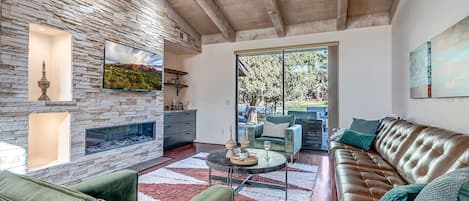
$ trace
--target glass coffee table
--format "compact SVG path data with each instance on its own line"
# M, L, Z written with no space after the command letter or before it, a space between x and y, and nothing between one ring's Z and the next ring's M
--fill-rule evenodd
M285 200L287 200L288 180L287 160L286 157L279 153L273 151L269 151L269 157L268 161L265 157L266 151L261 149L248 149L248 152L254 154L258 157L258 164L251 166L242 166L236 165L230 162L230 160L225 157L226 150L222 150L209 154L207 158L206 162L209 168L209 186L213 185L212 184L212 179L217 180L226 181L227 185L232 187L234 183L239 183L238 187L234 190L235 194L239 193L245 185L249 185L257 187L262 187L278 189L285 191ZM283 168L285 169L285 185L281 185L270 183L265 182L253 181L252 178L257 174L267 173L277 171ZM228 173L226 177L220 176L212 175L212 169ZM233 178L233 173L246 174L248 175L244 180L242 179Z

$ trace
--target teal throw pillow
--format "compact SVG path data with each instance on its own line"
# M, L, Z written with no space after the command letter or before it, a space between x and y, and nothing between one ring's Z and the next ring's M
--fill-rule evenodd
M268 116L267 115L266 120L275 124L288 123L289 123L289 127L293 126L295 123L295 117L292 115L280 115L276 116Z
M412 201L416 198L420 191L424 188L426 184L408 184L410 185L406 185L398 186L393 188L381 197L380 201Z
M343 135L339 141L341 143L357 147L366 150L370 150L373 144L374 138L375 140L376 135L372 134L369 134L356 131L350 129L346 129Z
M379 120L368 120L353 118L353 121L349 129L352 130L368 134L376 134L379 126L380 122Z
M416 201L465 201L469 200L469 167L465 167L451 172L438 177L425 186L415 200Z

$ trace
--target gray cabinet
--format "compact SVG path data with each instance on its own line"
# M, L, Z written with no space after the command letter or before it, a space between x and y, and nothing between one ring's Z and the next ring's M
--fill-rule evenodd
M165 112L164 119L164 150L189 143L191 144L196 137L196 110L191 110L189 111L171 111Z

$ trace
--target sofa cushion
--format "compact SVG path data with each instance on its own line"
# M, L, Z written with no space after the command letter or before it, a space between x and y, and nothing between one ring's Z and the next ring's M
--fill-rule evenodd
M345 201L375 201L380 199L384 194L395 186L408 184L394 171L388 171L372 168L367 168L355 165L343 164L335 164L335 174L338 196L338 200Z
M376 134L379 126L380 125L380 121L378 120L368 120L353 118L353 121L349 129L363 133L370 134Z
M389 162L393 167L396 167L401 157L415 139L419 133L424 127L403 121L397 121L388 129L384 129L378 133L375 141L374 146L375 150L380 154L382 158Z
M413 201L424 187L425 187L426 184L410 184L408 185L404 185L395 187L389 191L382 197L381 197L380 201Z
M375 169L379 169L387 171L395 171L395 169L388 163L383 159L382 159L380 155L375 152L371 151L364 151L352 150L340 149L336 151L334 159L334 164L345 164L354 165L362 167Z
M329 149L329 154L332 158L334 155L335 150L341 149L354 150L360 151L361 149L358 148L353 146L348 145L338 142L338 139L340 139L341 135L339 137L333 138L335 136L331 136L328 141ZM379 136L379 133L384 133L389 131L396 122L398 122L398 120L391 118L387 117L389 118L385 118L380 121L380 125L378 129L378 133L377 137ZM375 143L376 145L376 141L375 139ZM346 130L344 129L343 129L344 131ZM366 150L361 150L364 151Z
M342 137L340 138L339 142L360 148L365 150L369 150L372 148L373 142L376 136L377 135L372 134L368 134L348 129L344 132L344 133Z
M461 134L441 129L429 127L421 131L419 134L409 147L405 149L405 153L400 158L399 163L395 165L396 168L400 175L410 183L428 183L439 176L460 168L469 166L469 135Z
M288 122L289 123L288 127L290 127L294 125L295 123L295 117L292 115L283 115L279 116L267 116L265 120L271 122L275 124L286 123Z
M133 170L126 169L118 171L91 179L69 187L70 188L85 193L94 197L110 201L113 200L117 200L136 201L138 192L137 185L138 187L138 172Z
M12 200L31 201L52 201L50 200L59 201L96 201L97 199L80 192L62 186L56 185L49 183L36 179L29 177L22 176L11 173L7 171L2 171L4 172L0 172L0 193L7 198Z
M469 200L469 167L457 170L444 175L437 178L428 184L420 193L417 197L415 201L438 201L442 200L449 201L458 201Z

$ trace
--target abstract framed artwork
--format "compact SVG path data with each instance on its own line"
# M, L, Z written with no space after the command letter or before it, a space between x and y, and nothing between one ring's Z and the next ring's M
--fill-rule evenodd
M432 91L432 84L431 77L432 79L431 70L431 42L427 42L416 49L410 53L410 94L411 98L415 99L422 98L430 98Z
M464 97L469 96L469 16L466 16L465 18L442 33L440 34L431 41L432 45L432 57L431 61L432 65L432 97Z

